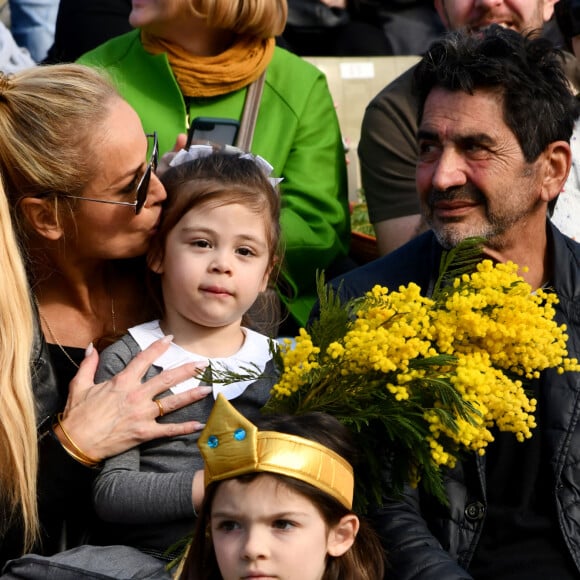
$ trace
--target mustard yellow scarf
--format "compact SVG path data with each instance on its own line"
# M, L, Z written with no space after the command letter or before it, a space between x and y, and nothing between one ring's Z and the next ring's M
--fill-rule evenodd
M166 53L170 65L181 90L184 96L193 97L210 97L224 94L238 90L250 84L259 77L267 67L273 56L275 45L275 38L265 39L239 37L233 45L219 55L213 56L201 56L193 55L179 46L148 34L142 31L141 38L144 49L151 54Z

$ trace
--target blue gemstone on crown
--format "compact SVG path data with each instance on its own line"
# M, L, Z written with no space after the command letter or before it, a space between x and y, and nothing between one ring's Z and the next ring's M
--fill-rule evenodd
M219 440L217 436L213 435L212 435L208 437L207 445L211 448L216 448L219 444Z
M241 441L245 439L246 437L246 433L245 429L241 428L237 428L239 429L236 429L233 436L237 441Z

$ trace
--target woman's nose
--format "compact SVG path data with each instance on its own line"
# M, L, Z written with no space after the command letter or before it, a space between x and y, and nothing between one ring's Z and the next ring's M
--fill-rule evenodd
M166 199L167 195L166 191L164 187L158 177L153 173L152 173L147 194L146 205L149 206L162 202Z

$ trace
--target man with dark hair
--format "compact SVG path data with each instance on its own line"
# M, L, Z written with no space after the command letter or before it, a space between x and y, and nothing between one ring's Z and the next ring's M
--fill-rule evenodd
M484 237L484 255L500 262L512 261L529 269L521 274L534 290L548 285L559 295L556 320L568 326L570 356L580 358L580 245L559 232L547 218L547 205L556 199L568 174L571 161L569 142L578 106L570 90L557 53L547 40L492 26L474 35L455 33L434 44L416 68L419 109L417 184L422 212L432 230L422 234L395 251L342 277L341 298L360 296L377 284L393 288L415 282L429 295L438 276L441 253L468 237ZM443 475L448 502L446 506L420 489L407 488L401 497L386 497L375 518L392 566L389 579L448 580L475 578L479 580L568 580L580 576L580 374L547 370L529 385L538 401L537 422L532 438L520 444L511 434L497 433L485 456L469 455Z
M409 70L399 76L373 98L365 110L358 149L362 184L369 210L370 219L375 229L379 251L381 255L393 250L427 228L421 218L415 180L415 168L417 157L416 133L417 129L417 104L412 85L413 71ZM434 4L447 30L465 30L469 32L476 32L493 23L524 33L534 30L545 35L551 33L553 22L552 17L557 0L435 0ZM572 55L567 55L566 64L567 76L574 86L580 87L580 77L578 65Z

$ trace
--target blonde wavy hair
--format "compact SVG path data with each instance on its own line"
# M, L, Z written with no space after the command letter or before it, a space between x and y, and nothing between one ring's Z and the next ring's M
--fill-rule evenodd
M19 235L26 231L26 221L20 213L18 201L22 198L52 195L57 200L58 194L79 195L93 178L97 169L89 153L98 139L102 120L106 117L114 98L120 98L112 83L105 77L105 73L82 65L74 64L62 64L29 68L10 76L0 75L0 173L3 177L5 190L14 213L15 222Z
M192 0L192 7L194 14L207 19L207 24L211 27L226 29L241 35L247 35L262 38L269 38L281 35L286 25L288 7L286 0Z
M30 549L38 531L36 486L38 455L34 401L31 383L31 362L33 338L33 313L25 270L11 221L7 199L0 183L0 267L3 279L0 285L0 514L0 532L4 532L17 519L23 524L25 549Z

